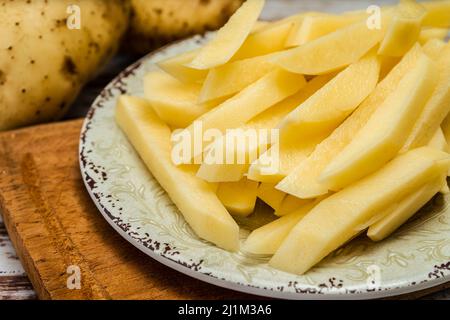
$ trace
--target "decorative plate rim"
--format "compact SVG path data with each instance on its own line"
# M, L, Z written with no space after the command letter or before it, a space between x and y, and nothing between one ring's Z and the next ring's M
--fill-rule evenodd
M104 218L113 228L117 232L127 241L144 253L155 260L175 270L193 278L224 288L249 294L266 297L288 299L322 300L333 299L348 300L384 298L402 295L432 288L446 283L450 281L450 277L447 273L439 277L429 279L425 278L421 282L400 283L396 286L390 287L386 286L378 290L368 291L370 290L362 291L359 289L351 290L347 292L311 291L306 286L304 292L290 292L278 291L253 285L218 278L213 275L194 270L173 259L160 253L155 252L155 250L146 246L142 241L132 237L116 223L99 196L94 193L93 188L90 184L90 178L86 173L86 165L89 155L85 153L85 143L87 134L91 127L91 123L96 110L101 107L104 99L108 96L107 92L111 92L118 89L117 85L127 78L134 75L134 72L141 67L144 62L174 46L194 41L199 38L204 40L205 36L196 36L173 42L150 53L133 63L117 75L102 91L92 104L81 128L79 147L79 164L83 182L92 200ZM446 270L450 270L450 261L442 265ZM441 268L437 264L434 268ZM430 275L433 271L434 270L430 270ZM123 94L127 92L119 92Z

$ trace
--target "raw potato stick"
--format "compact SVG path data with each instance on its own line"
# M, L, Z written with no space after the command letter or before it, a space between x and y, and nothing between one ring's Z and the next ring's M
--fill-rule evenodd
M264 6L264 0L247 0L221 29L217 33L214 39L209 42L206 46L202 48L198 54L190 64L189 62L189 67L202 70L204 69L208 69L222 65L229 61L242 45L254 26Z
M212 186L195 176L196 166L177 166L173 164L171 156L171 144L170 140L171 132L169 128L156 114L145 100L127 96L123 96L119 99L116 111L116 120L150 171L168 194L181 212L188 223L198 236L215 244L220 247L230 251L236 251L239 247L239 227L218 199Z
M362 230L366 229L366 224L381 210L385 209L391 204L401 199L424 184L434 179L448 170L450 155L432 148L424 147L409 152L398 157L373 174L322 201L301 220L284 240L277 252L270 261L270 265L281 270L297 274L303 274L320 261L327 255L351 239Z

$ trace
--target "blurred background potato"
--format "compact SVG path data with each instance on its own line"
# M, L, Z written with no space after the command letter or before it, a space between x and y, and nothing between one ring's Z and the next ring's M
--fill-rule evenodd
M84 84L113 56L119 46L119 41L124 33L129 15L126 3L120 0L69 0L47 1L43 0L25 1L5 1L0 1L0 22L2 35L0 39L0 130L10 129L30 124L58 119L66 112ZM69 16L66 9L71 5L78 5L81 9L81 30L69 30L66 21Z
M56 120L64 116L84 85L97 74L115 54L123 41L123 47L130 53L142 55L163 44L194 34L219 28L239 6L244 0L42 0L0 0L0 25L1 29L0 44L0 130L6 130L33 124ZM77 5L80 9L81 30L72 30L67 27L67 20L71 13L67 10L70 5Z
M138 0L131 0L132 9L131 14L129 36L127 40L126 46L135 52L141 53L145 53L154 48L178 39L195 34L217 29L222 26L245 0Z

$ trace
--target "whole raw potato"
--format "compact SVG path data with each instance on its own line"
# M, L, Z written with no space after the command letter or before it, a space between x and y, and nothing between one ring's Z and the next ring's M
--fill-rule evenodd
M217 29L223 25L233 13L234 13L245 0L131 0L132 8L132 12L130 26L130 41L127 41L127 48L139 53L145 53L163 44L195 34Z
M129 16L128 6L126 2L119 0L15 0L0 0L0 131L26 125L57 119L64 114L82 87L115 52L126 29ZM78 30L76 22L80 22Z

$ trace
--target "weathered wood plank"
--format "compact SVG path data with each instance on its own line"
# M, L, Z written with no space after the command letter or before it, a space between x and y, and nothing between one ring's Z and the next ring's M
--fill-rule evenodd
M36 299L35 293L27 276L0 276L0 300L25 300Z
M123 239L112 229L99 213L86 191L80 175L78 160L78 143L81 121L70 122L47 125L6 133L0 135L0 206L3 211L5 224L20 258L39 298L46 299L245 299L251 296L216 287L188 277L164 266L145 255ZM68 274L67 269L71 266L79 266L81 273L81 290L72 290L67 287Z
M17 257L14 249L10 241L5 227L2 221L0 219L0 276L4 276L23 275L25 272Z
M34 298L35 294L32 289L29 281L21 264L18 259L11 243L5 229L0 212L0 299L25 299ZM395 0L341 0L337 1L321 0L308 1L290 0L269 0L261 18L270 20L280 18L293 13L303 11L313 11L340 12L359 9L364 9L371 5L376 4L383 5L389 3L395 3ZM71 119L81 117L85 115L90 105L103 88L118 72L138 58L130 56L120 55L113 60L100 74L97 78L85 87L66 118ZM182 281L185 277L177 273L162 266L157 267L159 268L151 267L158 272L167 272L169 276ZM450 290L425 297L431 299L446 299L450 300ZM173 297L177 296L169 289L165 289L167 292L161 292L154 297L156 298ZM200 284L197 280L192 280L195 288L197 283L200 291L207 291L212 286ZM184 287L182 296L187 297L186 288L189 288L189 284ZM190 296L199 298L203 296L197 293ZM151 260L146 257L142 257L142 262ZM116 237L115 241L123 241L120 237ZM221 292L221 289L214 288L214 290ZM141 269L135 266L136 271ZM76 187L82 188L81 184ZM130 247L130 251L135 249Z
M0 300L13 299L34 299L36 296L29 280L19 260L11 243L2 219L0 214Z

